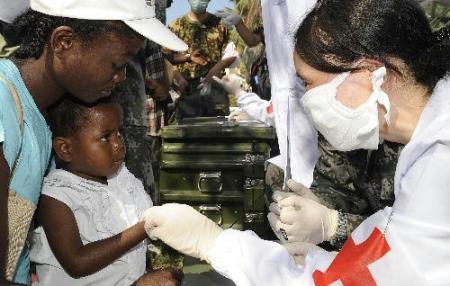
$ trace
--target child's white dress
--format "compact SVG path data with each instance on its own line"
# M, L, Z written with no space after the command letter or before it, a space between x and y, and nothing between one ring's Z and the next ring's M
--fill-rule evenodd
M129 172L124 164L116 175L108 180L108 185L85 179L61 169L53 170L44 180L42 194L53 198L64 203L73 211L83 244L89 243L110 237L119 233L138 222L141 215L146 209L152 206L151 199L144 189L142 183ZM33 233L33 243L31 253L31 260L37 263L37 274L39 281L38 285L69 285L73 286L80 285L124 285L129 286L144 274L146 265L146 253L147 241L142 242L111 264L94 274L78 279L71 278L64 270L56 259L50 248L44 230L40 227Z

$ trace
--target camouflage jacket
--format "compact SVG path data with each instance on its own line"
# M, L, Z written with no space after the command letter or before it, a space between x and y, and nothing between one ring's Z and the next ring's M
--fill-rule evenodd
M321 155L314 172L314 181L311 188L322 201L324 205L339 211L339 221L337 233L330 243L335 247L339 248L355 228L367 217L386 206L392 206L394 199L394 178L396 166L403 145L384 141L377 150L357 150L349 152L340 152L335 150L323 137L319 135L319 143Z
M214 65L221 60L223 52L229 41L229 34L228 30L221 22L220 18L211 14L205 23L195 22L193 21L186 15L175 20L168 27L181 39L189 46L188 54L197 51L209 62L204 66L189 62L184 63L177 65L178 69L187 80L196 79L205 76Z
M163 66L159 66L150 70L146 67L148 62L153 68L153 62L156 54L160 53L160 46L150 40L146 40L143 48L133 57L128 62L126 78L123 82L119 83L113 91L112 95L121 105L124 111L124 126L130 126L149 128L149 110L147 107L147 103L150 95L145 86L145 79L148 77L154 78L152 73L162 73L163 78ZM155 9L157 18L164 23L165 19L166 4L166 0L157 0L155 1L147 1L155 4Z

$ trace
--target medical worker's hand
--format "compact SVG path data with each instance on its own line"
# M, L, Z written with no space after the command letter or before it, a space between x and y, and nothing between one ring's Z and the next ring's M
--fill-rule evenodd
M201 82L197 87L198 90L200 90L200 94L204 96L210 94L212 89L211 83L207 82Z
M277 237L282 243L287 243L287 236L285 230L279 230L276 225L280 220L280 209L278 205L278 202L289 197L297 196L301 196L305 198L310 199L319 203L320 203L320 199L309 189L302 184L296 182L291 178L287 183L288 191L275 191L272 196L273 201L269 207L268 221L274 233Z
M231 74L232 75L222 77L221 79L216 76L213 77L214 82L215 81L223 87L225 91L226 91L230 94L238 96L242 94L243 93L247 93L241 88L242 84L245 80L237 75Z
M216 16L222 18L223 23L228 26L233 26L239 23L239 21L241 21L242 17L235 13L230 9L226 9L228 10L220 10L215 13Z
M273 197L274 201L269 208L270 212L268 216L269 223L277 237L283 242L308 242L316 244L320 243L333 237L337 229L338 223L338 212L328 208L320 203L319 199L312 191L301 184L289 179L287 184L289 189L293 192L274 192Z
M292 179L289 179L287 183L287 186L290 191L304 198L308 199L321 203L320 199L308 188L306 187L302 184L297 182Z
M145 230L151 239L160 239L169 246L187 255L202 259L209 263L213 243L223 230L214 222L191 207L187 205L171 203L160 206L152 207L143 213L142 219L145 223Z
M275 229L280 232L285 232L288 242L308 242L317 244L330 239L335 233L337 229L338 219L338 212L312 200L299 196L292 196L282 200L278 203L279 213L280 211L279 220L275 224Z
M289 253L290 254L294 257L296 264L300 266L304 266L305 259L309 251L317 249L322 249L314 244L305 242L293 242L291 243L287 243L283 244L283 245Z
M228 115L228 120L231 121L235 121L237 122L249 120L254 120L254 118L250 116L247 112L238 109L230 113L229 117Z

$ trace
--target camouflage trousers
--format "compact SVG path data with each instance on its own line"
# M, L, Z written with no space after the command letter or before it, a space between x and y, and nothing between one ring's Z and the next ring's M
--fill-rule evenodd
M154 198L155 190L155 184L152 167L152 163L155 159L152 150L152 143L153 141L151 137L146 135L147 127L139 126L124 126L123 133L125 139L127 152L126 156L125 163L130 172L136 176L137 178L141 180L147 193L149 193L153 199Z
M187 93L181 97L177 104L176 111L176 117L177 121L189 117L205 117L224 116L229 114L229 100L227 92L222 87L216 83L212 83L210 91L204 94L203 95L198 87L200 83L199 79L189 80L189 83Z

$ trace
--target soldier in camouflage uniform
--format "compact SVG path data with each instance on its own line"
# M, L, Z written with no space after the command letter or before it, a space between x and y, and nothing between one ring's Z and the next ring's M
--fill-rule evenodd
M318 196L323 204L329 208L338 210L339 216L337 232L329 242L333 249L339 249L354 229L367 217L386 206L392 206L394 199L394 178L396 166L403 145L390 142L382 142L377 150L358 150L347 152L337 151L319 134L319 147L321 155L314 171L314 180L310 189ZM271 164L268 168L266 175L266 183L273 191L283 189L284 174L281 169Z
M175 65L182 75L189 83L186 94L179 100L177 108L177 119L181 119L185 117L196 117L226 115L229 113L229 101L227 93L217 84L212 80L212 76L222 76L224 69L231 65L235 61L235 57L231 57L223 58L225 49L229 42L229 31L221 22L220 18L205 11L200 13L193 8L191 12L173 21L169 27L176 35L188 44L189 48L188 53L176 53L169 51L165 51L166 57L171 63ZM210 84L210 89L206 88L202 90L199 86L202 80Z
M151 139L147 135L148 121L146 118L146 111L145 107L147 96L145 89L144 74L142 63L142 58L144 58L144 52L140 50L139 54L129 61L127 67L127 77L125 81L117 86L113 91L112 95L121 105L124 111L123 128L123 134L126 142L127 150L126 158L125 162L130 171L143 182L145 190L153 195L154 181L152 169Z
M146 64L147 58L152 56L154 52L158 50L155 43L146 40L144 48L133 58L129 62L127 68L127 78L113 90L112 95L121 105L124 111L124 127L123 132L127 147L126 164L129 169L137 178L141 179L147 192L154 197L154 180L152 168L152 162L156 160L152 150L152 139L147 133L149 125L147 105L147 100L149 96L146 89L145 82ZM166 0L157 0L155 4L155 10L157 18L164 24L165 20Z

